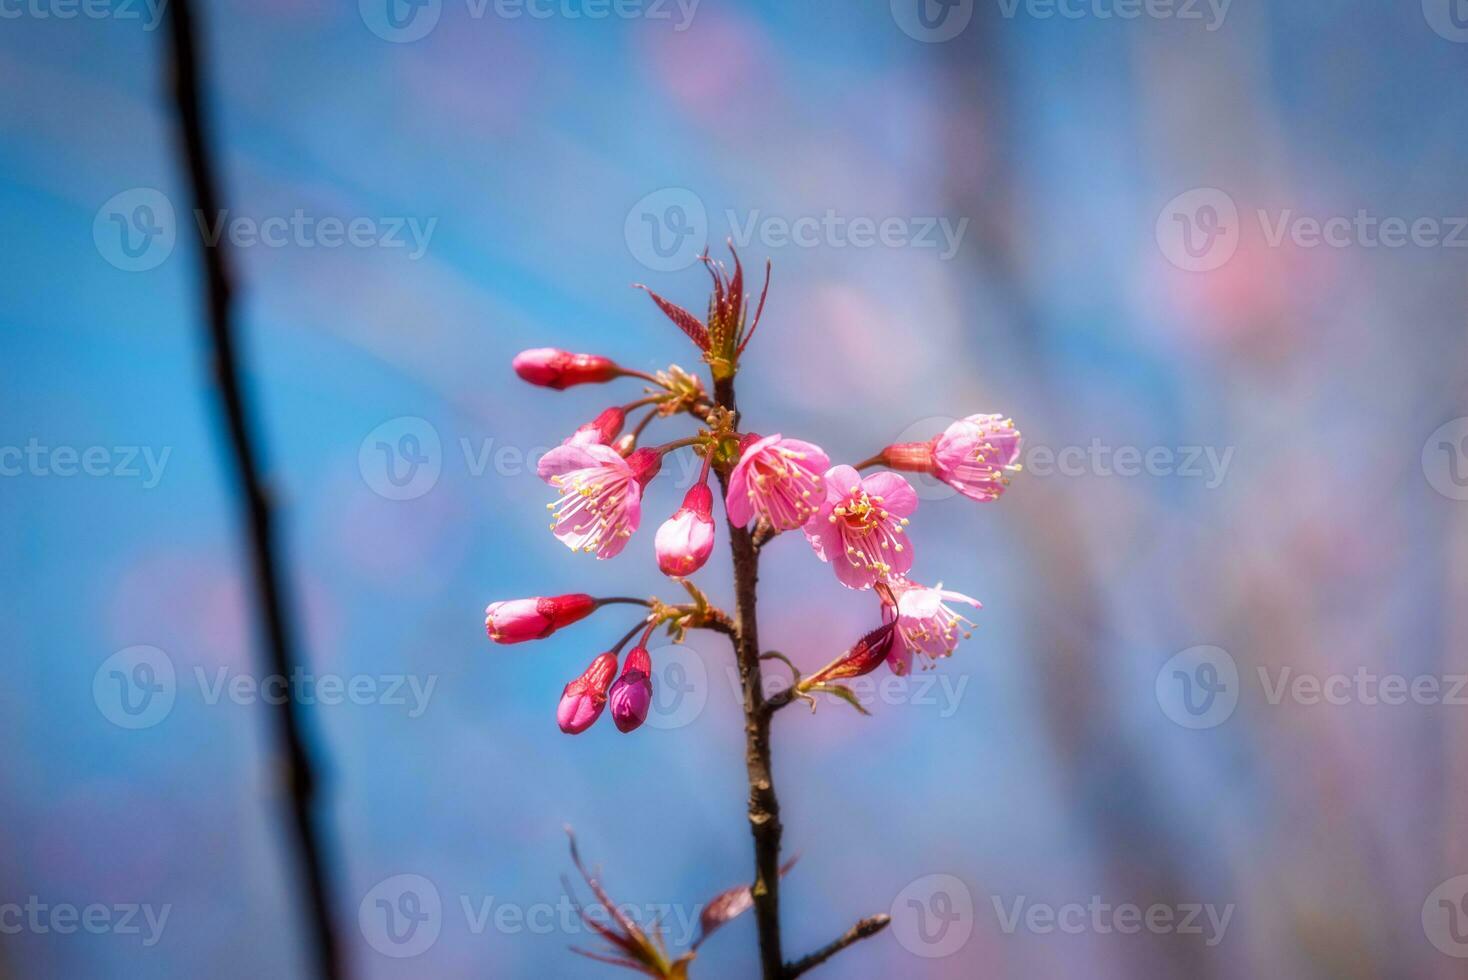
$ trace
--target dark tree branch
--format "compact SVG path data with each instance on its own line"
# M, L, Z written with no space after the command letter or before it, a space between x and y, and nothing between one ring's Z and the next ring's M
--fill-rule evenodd
M772 774L770 744L770 713L765 711L756 616L756 587L758 575L758 553L750 530L729 523L735 582L737 623L734 642L743 693L746 734L746 762L749 784L748 816L755 847L755 879L751 889L759 937L761 970L764 980L780 980L784 973L779 917L779 857L782 828ZM715 400L719 406L737 413L732 379L715 380ZM727 475L722 469L717 475L727 498Z
M298 663L287 624L280 564L275 553L271 506L262 481L260 458L248 424L240 367L233 336L232 289L223 239L211 245L201 241L208 315L208 342L240 488L252 556L251 564L268 657L267 672L288 678ZM282 767L289 792L290 817L299 874L308 896L309 936L318 975L327 980L342 977L340 951L332 926L330 897L313 819L314 778L303 740L303 708L292 697L271 710L283 758ZM171 42L173 90L183 149L197 213L208 217L219 213L219 197L208 143L201 73L195 42L195 30L190 0L172 0L167 5Z
M822 963L852 944L876 934L883 930L890 923L890 915L880 914L859 921L841 937L817 951L787 966L784 973L785 980L792 980Z

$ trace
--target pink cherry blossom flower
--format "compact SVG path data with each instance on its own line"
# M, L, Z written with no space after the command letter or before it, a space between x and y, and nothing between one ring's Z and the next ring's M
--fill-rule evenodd
M574 433L564 441L562 445L609 445L616 439L625 422L625 411L620 407L615 406L606 409L593 420L578 427Z
M829 464L829 459L823 450L813 444L776 434L764 437L748 436L740 458L729 475L726 509L730 521L737 526L747 525L756 516L765 518L778 531L794 530L807 522L819 506L824 471Z
M597 355L573 353L553 348L540 348L523 351L513 359L512 366L519 377L529 383L558 390L584 383L604 383L625 374L624 370L609 358Z
M617 654L609 651L598 655L583 674L566 685L557 709L557 722L562 731L568 734L578 734L589 728L600 716L607 702L607 690L617 669L618 659Z
M908 516L916 509L919 498L905 479L892 472L880 472L862 479L853 467L840 464L825 473L825 501L803 529L818 557L832 565L840 582L851 589L866 589L893 576L905 573L912 565L913 553L904 531Z
M930 473L966 496L979 501L997 500L1009 483L1009 474L1020 471L1018 462L1021 446L1021 435L1011 420L995 414L976 414L954 422L940 435L927 442L897 444L886 447L876 459L893 469Z
M639 645L629 652L621 675L611 687L608 697L614 722L619 731L626 733L633 731L644 723L651 705L652 692L650 656L645 648Z
M553 449L541 458L538 468L539 476L560 492L558 501L547 506L553 511L554 520L551 526L555 536L574 551L595 552L599 559L610 558L619 553L640 523L642 489L657 473L661 465L661 453L651 449L636 450L625 459L610 447L592 444L582 445L570 444Z
M932 666L937 659L950 656L961 638L967 638L973 622L948 607L947 602L965 603L976 609L983 608L979 601L962 593L943 589L941 583L935 587L925 587L898 577L889 583L884 602L895 604L896 630L900 642L895 644L887 661L894 674L904 675L910 672L913 654L926 658L926 666Z
M490 639L497 643L509 644L548 637L557 630L584 618L597 608L598 603L592 596L585 594L566 594L558 596L496 601L487 606L485 621L486 631Z
M675 579L691 575L704 565L712 551L715 539L715 528L712 516L712 493L707 483L700 482L689 489L680 508L658 529L655 539L655 549L659 569Z

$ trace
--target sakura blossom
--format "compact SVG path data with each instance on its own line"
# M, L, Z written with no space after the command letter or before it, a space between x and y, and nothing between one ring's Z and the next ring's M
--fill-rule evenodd
M895 602L896 630L900 641L893 650L888 664L895 674L904 675L910 672L913 655L927 659L926 666L931 666L939 659L951 655L961 638L968 638L973 622L951 609L947 603L962 603L977 609L983 608L978 600L960 592L944 589L941 583L934 587L927 587L899 578L889 583L889 595Z
M983 502L996 500L1009 484L1011 475L1020 471L1018 460L1021 448L1021 435L1012 420L996 414L975 414L954 422L942 433L927 442L894 444L885 448L873 461L898 470L930 473L971 499Z
M825 473L825 500L803 529L818 558L831 564L839 581L849 588L863 590L912 568L913 551L905 532L909 515L915 511L919 498L906 480L894 473L881 472L862 478L852 466L838 465Z
M763 437L748 435L740 457L730 473L727 482L726 511L732 524L746 525L756 517L763 517L777 531L793 530L805 524L819 507L824 472L829 465L829 459L824 451L814 444L795 439L787 439L779 433Z
M611 448L594 444L571 444L555 448L542 457L538 467L539 476L561 493L559 499L548 506L554 517L551 527L556 537L574 551L594 552L599 559L608 559L620 553L640 524L642 488L659 472L661 456L653 449L635 450L625 458Z

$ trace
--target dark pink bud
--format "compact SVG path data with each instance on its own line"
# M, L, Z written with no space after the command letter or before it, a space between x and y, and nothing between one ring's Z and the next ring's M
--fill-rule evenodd
M580 426L565 443L583 445L589 444L604 445L612 443L618 436L625 422L625 412L619 407L612 407L603 411L593 420Z
M706 483L699 483L690 488L681 506L659 529L655 538L655 551L659 567L665 574L677 578L691 575L704 565L714 548L715 527L712 517L712 492Z
M623 370L610 359L599 355L579 354L552 348L540 348L523 351L514 358L512 366L519 377L532 384L559 390L578 384L607 382L621 375Z
M606 652L597 656L583 674L566 685L557 710L557 722L562 731L568 734L578 734L586 730L599 718L607 702L607 690L617 669L618 658L614 652Z
M889 622L865 635L839 659L808 678L804 683L811 684L862 676L876 669L890 655L895 639L895 623Z
M580 620L596 610L596 600L588 594L566 594L558 596L496 601L486 608L485 626L488 637L496 643L507 644L546 638L557 630Z
M626 463L639 483L644 487L659 473L662 462L662 453L656 449L648 448L633 450L626 458Z
M651 669L650 657L646 649L640 646L633 648L629 653L621 675L612 686L608 697L615 726L623 733L631 732L643 724L650 708L652 696Z

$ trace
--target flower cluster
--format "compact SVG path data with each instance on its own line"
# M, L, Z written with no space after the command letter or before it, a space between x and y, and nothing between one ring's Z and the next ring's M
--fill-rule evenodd
M917 493L899 471L930 474L975 501L997 500L1018 468L1021 436L1011 420L987 413L960 419L926 442L892 444L857 466L834 464L819 446L800 439L741 431L731 400L710 399L696 377L675 365L655 374L626 368L603 356L543 348L523 352L514 359L515 373L531 384L556 390L632 377L648 382L641 399L604 409L541 459L537 474L555 491L550 529L565 546L606 560L622 553L641 524L643 491L659 475L665 455L687 448L703 459L699 479L653 537L658 569L686 586L696 602L672 607L655 600L597 599L584 595L496 602L486 612L489 638L502 644L542 638L609 602L640 602L650 611L620 643L595 658L585 672L567 684L556 715L562 731L576 735L590 727L610 703L616 728L628 733L643 724L652 701L652 665L645 645L655 627L732 629L726 615L712 608L687 579L706 564L716 541L710 473L719 475L729 526L761 543L782 532L801 530L816 558L830 566L839 584L877 596L882 625L804 683L806 687L866 673L884 662L897 675L909 673L916 658L928 665L951 654L972 623L953 607L981 608L978 601L960 592L925 586L909 579L915 553L906 529L918 505ZM650 291L653 301L699 348L717 387L737 372L739 358L759 322L764 293L750 321L737 254L732 275L704 256L715 285L706 322ZM685 414L700 424L696 435L652 447L637 445L652 420ZM641 628L643 637L622 662L620 648ZM624 435L629 411L645 413Z

